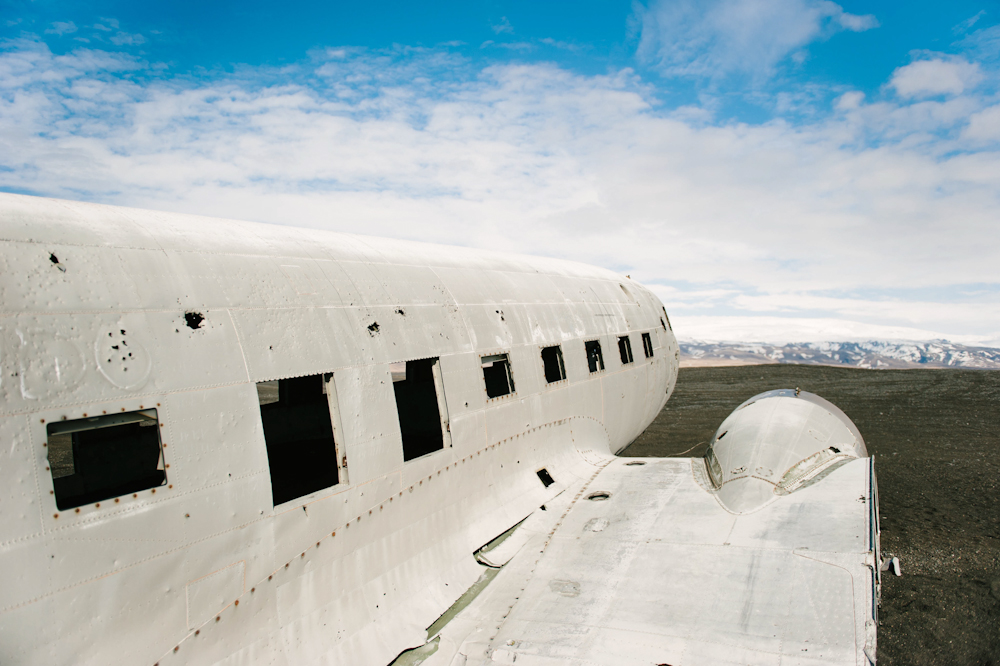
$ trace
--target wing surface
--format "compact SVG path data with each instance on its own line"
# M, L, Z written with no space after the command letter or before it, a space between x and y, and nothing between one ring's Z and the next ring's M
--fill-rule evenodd
M528 519L509 542L521 546L480 595L441 630L435 652L423 662L426 666L506 663L543 666L559 664L668 665L711 664L867 664L874 653L872 617L875 592L870 511L872 466L869 458L853 459L814 483L748 514L732 514L716 500L701 459L644 459L612 458L594 463L595 475L574 485Z

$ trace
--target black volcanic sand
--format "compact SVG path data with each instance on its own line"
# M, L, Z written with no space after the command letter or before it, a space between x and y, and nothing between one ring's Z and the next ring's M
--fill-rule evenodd
M621 454L627 456L701 456L721 421L744 400L765 390L796 387L818 394L840 407L856 423L873 455L879 484L883 553L900 557L903 577L884 574L878 640L879 666L972 664L1000 666L1000 509L997 505L1000 454L1000 371L954 370L863 370L813 366L760 365L750 366L681 369L674 395L647 430Z

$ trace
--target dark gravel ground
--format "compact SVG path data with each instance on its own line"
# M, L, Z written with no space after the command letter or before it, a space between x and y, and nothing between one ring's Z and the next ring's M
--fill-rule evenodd
M675 394L654 422L621 454L627 456L701 456L721 421L745 399L766 390L797 387L820 395L840 407L856 424L875 458L879 487L883 552L900 557L903 577L884 574L878 643L879 666L930 665L1000 665L1000 509L997 505L1000 469L1000 371L952 370L861 370L819 366L761 365L681 369Z

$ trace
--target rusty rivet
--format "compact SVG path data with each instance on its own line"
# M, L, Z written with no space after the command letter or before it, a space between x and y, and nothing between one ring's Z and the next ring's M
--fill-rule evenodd
M83 417L87 417L88 416L87 413L83 413Z
M170 464L165 464L165 468L169 468L170 466Z
M157 406L160 406L160 403L157 403Z
M179 651L179 646L174 646L176 647L172 650L175 652Z
M186 518L189 518L190 516L189 512L188 514L187 512L185 515Z
M124 413L125 409L123 406L121 409L122 413L123 411Z
M50 490L50 494L54 494L54 490Z
M251 589L251 593L254 593L255 591L255 587L252 587Z
M137 498L138 496L135 492L133 495L133 498Z
M59 516L58 512L53 515L55 516L53 517L57 519Z
M140 405L140 409L144 409L144 406L142 405Z
M151 492L153 495L154 493L155 495L156 489L152 489Z
M47 447L47 442L43 442L42 446L45 447Z
M331 533L331 537L335 537L336 533L335 531Z
M107 411L106 410L102 410L103 415L104 414L107 414Z
M196 630L195 633L196 636L200 634L200 629L198 630Z
M75 511L76 513L80 513L80 508L76 508Z
M46 466L46 471L49 471L50 470L49 466Z
M45 419L41 419L41 421L40 419L41 423L45 423Z
M316 546L317 548L320 547L321 543L320 542L316 542Z
M100 507L100 503L99 502L95 504L95 508L99 508Z
M272 577L274 576L270 575L268 577L269 582L271 579L272 581Z
M304 558L305 554L303 551L300 555L300 558Z
M171 483L169 486L168 484L168 489L172 489L173 487L173 486Z
M239 600L235 600L234 603L235 606L238 606L239 604Z
M215 619L216 622L219 622L221 618L220 616L217 616Z
M115 503L119 503L120 501L120 499L119 498L115 498Z
M286 563L285 568L287 569L290 565L290 563Z

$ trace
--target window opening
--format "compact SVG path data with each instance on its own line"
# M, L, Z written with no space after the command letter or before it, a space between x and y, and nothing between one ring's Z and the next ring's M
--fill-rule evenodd
M560 345L545 347L541 351L546 382L551 383L557 382L566 379L566 374L563 356Z
M664 317L666 320L666 326L664 330L668 327L672 332L672 326L670 323L669 317L666 312L665 307L661 307L662 311L663 311Z
M47 449L57 508L64 510L164 485L166 481L156 408L103 416L51 423L47 425Z
M621 361L623 365L631 363L634 361L629 336L625 335L618 338L618 344L620 353Z
M594 373L605 369L601 347L599 340L585 341L585 345L590 373Z
M546 468L542 468L536 472L537 476L546 488L553 484L554 480Z
M262 382L257 383L260 411L268 458L273 502L274 506L302 497L337 484L339 479L335 444L326 383L332 381L332 374L308 376Z
M654 356L652 343L650 333L642 333L642 337L644 352L646 358L650 358Z
M390 364L398 419L401 431L404 461L408 461L444 448L445 423L442 418L437 387L435 367L438 363L438 357Z
M488 398L500 397L514 392L514 387L508 353L486 356L481 357L483 374Z

